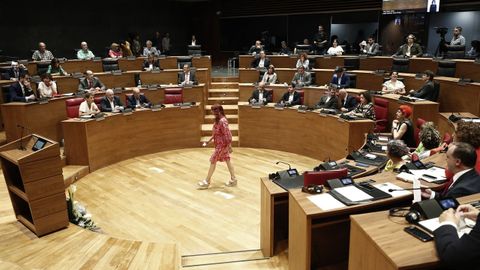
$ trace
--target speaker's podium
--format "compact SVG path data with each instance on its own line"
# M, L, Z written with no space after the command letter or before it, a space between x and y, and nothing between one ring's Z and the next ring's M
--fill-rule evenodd
M68 217L64 182L63 178L59 144L56 142L40 136L32 134L4 145L0 147L0 159L6 184L17 220L23 224L39 237L46 234L59 230L68 226Z

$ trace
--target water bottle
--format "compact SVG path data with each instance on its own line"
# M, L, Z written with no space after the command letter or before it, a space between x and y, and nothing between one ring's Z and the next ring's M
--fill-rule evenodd
M142 81L141 83L140 77L138 80L137 87L141 87L142 85Z

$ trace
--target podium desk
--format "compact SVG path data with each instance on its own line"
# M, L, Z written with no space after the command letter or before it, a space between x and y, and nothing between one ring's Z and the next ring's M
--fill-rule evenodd
M457 125L457 123L455 123L449 120L449 118L452 114L459 117L472 118L477 118L479 117L475 115L467 112L447 112L443 113L439 113L438 120L438 129L441 135L445 134L447 131L452 136L455 132Z
M319 268L326 266L342 267L348 259L350 223L349 215L382 210L386 210L392 207L410 204L413 196L411 194L397 197L388 198L357 205L343 207L332 210L322 210L310 201L308 197L313 195L301 192L301 190L290 190L289 197L289 269L296 270L305 270L317 267ZM380 183L390 182L402 188L409 188L412 184L395 179L395 174L391 172L383 172L366 178L376 180L375 184ZM427 161L434 161L437 165L442 166L446 163L444 154L437 154L427 159ZM434 188L439 186L422 181L423 186Z
M160 111L144 110L138 110L129 115L117 114L109 114L102 120L98 121L94 119L71 119L62 121L65 145L64 149L68 164L79 165L86 165L90 167L90 172L126 159L153 153L175 149L198 147L201 134L201 125L203 121L200 108L201 104L187 108L174 107L170 105Z
M351 216L350 242L349 257L349 270L382 270L405 269L437 269L441 266L436 252L434 241L424 243L406 233L403 229L409 225L404 218L398 217L388 217L388 211L378 212ZM462 204L466 204L480 199L480 193L463 197L456 199Z

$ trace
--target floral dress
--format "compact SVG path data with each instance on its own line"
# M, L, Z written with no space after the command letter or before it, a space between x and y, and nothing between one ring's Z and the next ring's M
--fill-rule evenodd
M215 148L215 150L210 159L210 163L214 163L218 161L226 161L230 160L230 147L232 140L232 135L229 129L227 118L223 117L216 123L215 123L212 130Z

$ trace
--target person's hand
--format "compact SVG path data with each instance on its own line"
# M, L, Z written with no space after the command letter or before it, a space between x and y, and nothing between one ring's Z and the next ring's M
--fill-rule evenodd
M442 222L447 221L452 222L458 225L460 220L458 219L460 218L455 215L455 210L451 208L446 210L440 215L439 220L439 222Z
M263 102L266 102L267 101L266 98L263 98Z
M256 99L252 98L254 99L251 99L251 103L256 103Z
M430 199L432 192L432 190L430 189L423 189L422 187L421 192L421 194L422 198L429 199Z
M410 94L414 93L416 91L412 89L412 90L409 91Z
M343 106L340 110L343 112L347 112L349 110L345 108Z
M31 94L33 95L30 95L26 97L26 101L33 100L35 100L35 95Z
M462 217L468 218L475 221L477 218L480 211L471 205L469 204L465 204L467 205L460 205L456 210L459 216Z
M202 145L204 147L206 147L207 146L207 142L203 142Z

